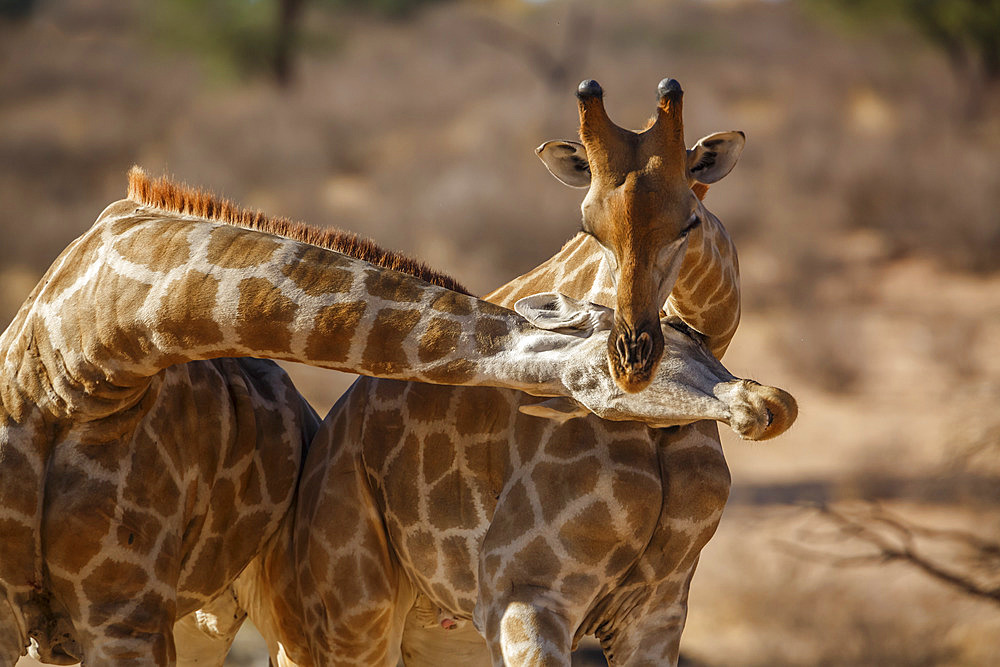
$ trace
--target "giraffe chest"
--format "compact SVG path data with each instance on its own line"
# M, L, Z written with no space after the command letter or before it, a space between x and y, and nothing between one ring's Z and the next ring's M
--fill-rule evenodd
M409 384L400 399L402 405L423 406L407 413L390 436L375 425L386 425L385 419L368 419L362 437L365 461L384 516L388 537L405 571L418 590L436 607L462 618L471 617L482 588L506 578L527 584L534 579L557 582L583 608L636 559L655 528L662 492L655 448L643 426L610 423L594 418L578 419L562 424L518 413L519 402L532 400L518 393L480 388L449 389ZM413 418L417 412L437 406L446 392L448 410L432 419ZM479 581L482 573L492 581Z
M49 569L68 580L79 580L77 590L99 589L102 578L114 572L117 581L128 581L135 595L164 595L166 604L173 604L171 589L176 585L178 614L184 614L212 597L243 568L289 506L306 432L316 419L288 398L291 385L277 366L256 360L229 359L172 366L155 378L143 400L128 412L70 428L56 445L46 483L44 532Z

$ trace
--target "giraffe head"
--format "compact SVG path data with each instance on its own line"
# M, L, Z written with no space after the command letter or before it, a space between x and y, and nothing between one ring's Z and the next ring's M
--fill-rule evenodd
M682 90L678 81L667 78L659 83L657 111L645 131L635 132L618 127L605 112L602 87L591 79L581 83L578 89L581 142L549 141L535 150L552 174L569 186L589 188L582 204L583 230L595 237L605 252L616 282L617 300L614 327L608 340L608 359L615 382L626 392L639 392L651 383L665 347L658 316L675 284L686 255L688 233L699 224L705 212L696 191L702 195L706 186L723 178L734 167L746 140L742 132L720 132L704 138L690 150L685 149L682 114Z
M663 342L663 362L658 364L649 387L640 393L623 392L614 382L603 359L604 334L613 329L616 318L612 309L596 304L576 300L559 293L542 293L521 298L513 308L536 328L564 333L583 339L580 345L566 346L567 385L573 392L573 398L559 397L520 408L523 413L562 421L593 413L604 419L615 421L640 421L655 429L688 424L705 418L727 423L740 437L750 440L770 439L786 431L797 418L796 400L786 391L734 376L709 351L704 337L675 317L657 319L657 328Z

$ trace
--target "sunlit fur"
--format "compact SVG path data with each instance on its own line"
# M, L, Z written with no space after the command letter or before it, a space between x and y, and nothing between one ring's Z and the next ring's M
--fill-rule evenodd
M636 392L646 387L654 376L663 350L658 324L659 311L676 278L675 271L683 257L684 246L675 247L674 255L663 262L660 253L681 239L697 203L687 171L687 154L684 142L682 115L682 95L679 91L660 97L656 114L645 130L637 133L618 127L608 118L601 96L586 96L579 99L581 141L586 149L592 176L590 187L583 204L584 229L613 254L617 262L617 281L616 326L609 338L608 356L610 368L617 383L625 391ZM641 345L637 343L645 332L652 344ZM629 360L623 358L623 351L631 352Z
M383 248L370 239L336 228L321 228L279 217L270 217L259 211L252 211L209 193L162 177L154 180L140 167L134 165L128 173L128 198L151 207L229 224L280 236L337 251L382 267L405 273L439 286L466 294L472 294L456 280L427 266L420 261Z

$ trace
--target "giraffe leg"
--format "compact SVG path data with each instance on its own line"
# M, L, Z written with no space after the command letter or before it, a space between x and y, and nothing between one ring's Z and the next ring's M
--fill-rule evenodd
M612 637L601 642L610 666L647 667L666 665L674 667L678 664L680 640L686 619L689 585L695 569L693 564L687 572L682 571L656 586L643 605L629 612L636 621L623 624Z
M698 422L661 435L658 451L662 477L665 481L660 521L640 562L628 579L619 585L619 591L634 589L641 601L632 605L626 618L615 618L601 644L611 665L677 665L680 639L686 619L688 591L701 551L715 533L729 493L730 477L715 423ZM676 524L672 517L684 517L683 527Z
M164 615L158 620L154 620L151 614L149 618L137 619L128 619L87 632L83 642L84 658L83 665L113 665L117 667L125 667L151 665L164 666L176 664L176 654L172 634L172 620Z
M400 646L406 613L413 605L415 593L390 552L389 543L382 517L372 495L361 458L353 449L344 431L350 428L348 411L338 410L343 404L338 403L327 419L311 445L298 495L296 513L295 553L299 564L297 588L300 592L304 634L314 661L319 665L350 665L395 667L400 657Z
M4 593L0 593L0 667L13 667L22 653L23 643L19 626L10 602Z
M178 526L178 515L157 514L147 509L131 510L135 503L123 498L121 488L75 467L74 449L67 445L53 460L46 489L47 505L42 527L47 572L45 593L51 596L50 609L65 609L65 617L72 620L84 665L168 665L176 661L172 629L176 616L176 596L182 526ZM115 446L127 447L125 440L104 446L109 455L116 453ZM176 495L162 499L172 507L182 506Z
M156 596L143 595L136 597L116 593L113 586L109 586L107 595L91 595L88 606L89 623L77 629L77 635L82 655L81 663L88 667L92 665L124 667L156 665L160 666L175 665L176 659L173 632L175 603ZM53 589L59 594L61 586L56 584Z
M497 505L491 526L484 538L480 553L479 594L474 614L477 627L484 632L494 666L542 667L557 666L569 667L574 629L580 619L571 620L565 605L572 601L550 589L552 582L558 581L561 564L542 535L529 539L530 531L518 537L527 547L511 550L510 536L497 526L509 526L514 516L526 523L531 514L530 502L524 494L510 493Z
M573 632L568 619L544 599L545 595L532 595L525 599L509 599L493 606L486 614L487 635L493 666L522 667L570 667Z
M200 609L184 616L175 623L173 631L177 654L177 667L191 665L209 666L214 665L221 667L238 631L246 617L246 611L240 607L232 587L230 587L220 595Z
M172 629L174 624L176 604L172 591L170 598L165 598L148 588L148 580L143 577L129 576L126 567L107 558L97 568L121 568L124 572L120 579L108 581L96 588L90 579L74 580L51 576L53 597L84 609L82 616L86 620L76 625L73 645L78 647L76 653L84 665L113 665L122 667L134 665L172 665L177 661ZM80 589L87 590L87 596L82 605L77 593ZM154 570L151 562L147 569Z

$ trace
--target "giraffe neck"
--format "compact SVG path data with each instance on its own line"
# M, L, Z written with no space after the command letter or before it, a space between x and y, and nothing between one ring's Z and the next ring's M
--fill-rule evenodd
M689 234L688 248L676 283L664 307L666 314L679 316L686 324L707 337L709 348L717 358L721 358L735 333L740 317L740 297L738 260L734 244L719 220L702 206L702 223ZM574 298L610 306L615 304L614 275L600 246L591 235L580 232L564 245L558 253L536 268L504 285L484 298L509 308L521 297L542 291L558 291Z
M0 393L8 410L20 401L9 399L12 390L55 413L98 418L125 408L141 396L149 378L167 366L194 360L239 356L263 357L388 378L445 384L503 386L541 395L567 394L558 366L576 346L590 342L534 328L510 310L324 248L243 228L147 208L125 200L108 208L94 227L61 256L0 341L6 375L17 380Z
M689 234L688 249L676 283L668 299L665 310L670 314L677 314L686 324L708 337L708 347L718 359L723 356L739 324L741 313L740 280L737 252L733 242L720 220L705 208L703 204L699 204L702 223Z

